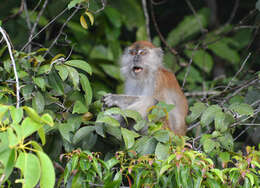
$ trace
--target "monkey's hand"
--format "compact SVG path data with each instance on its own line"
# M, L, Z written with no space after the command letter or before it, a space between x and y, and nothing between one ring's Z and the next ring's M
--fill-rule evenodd
M140 100L140 97L138 96L121 95L118 94L107 94L103 96L102 101L104 103L105 107L118 107L123 109L127 109L129 105L130 105Z

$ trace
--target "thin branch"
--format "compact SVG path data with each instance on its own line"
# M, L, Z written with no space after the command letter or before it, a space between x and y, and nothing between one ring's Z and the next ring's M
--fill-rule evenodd
M192 125L187 128L187 131L189 131L198 126L200 126L200 121L196 122L196 123Z
M54 39L52 43L48 49L47 53L46 51L45 54L42 56L44 57L48 54L52 47L54 46L61 35L63 30L67 24L78 11L79 9L79 7L76 7L76 8L73 12L64 23L61 28L58 34L55 39Z
M240 92L244 89L249 87L250 86L256 83L256 82L260 82L259 81L258 77L257 79L255 79L248 83L242 86L238 89L235 91L230 95L224 98L221 104L223 105L223 104L231 98L238 94Z
M207 29L204 28L201 22L201 21L197 15L197 14L193 6L189 0L185 0L189 7L193 13L198 22L199 26L200 24L201 33L203 33L207 32Z
M101 0L102 6L102 7L94 12L94 14L96 14L104 10L107 3L107 1L105 0Z
M220 91L197 91L193 92L186 92L184 93L186 97L187 96L203 96L212 95L216 95L220 93Z
M154 11L153 7L152 0L151 1L151 15L153 23L157 33L158 33L159 37L164 44L170 51L173 55L177 56L178 54L178 53L175 49L170 46L169 45L166 41L166 39L165 39L160 31L158 24L156 20Z
M198 49L199 45L198 43L194 48L189 62L187 70L185 74L184 79L182 85L182 89L183 89L188 75L190 70L191 65L193 61L193 59L192 59L196 50Z
M17 13L14 14L9 16L1 21L3 22L3 23L9 20L10 19L14 18L21 14L23 12L24 8L24 0L21 0L21 4L19 9Z
M148 41L152 42L151 41L151 37L149 23L150 21L148 12L147 8L147 4L146 0L142 0L142 5L144 13L146 25L146 34L147 32Z
M36 28L40 19L40 18L42 15L44 11L45 10L48 3L48 0L45 0L45 1L36 19L32 28L30 32L29 40L27 41L31 41ZM29 45L28 50L29 54L31 51L31 45Z
M46 25L36 34L30 39L32 40L30 40L22 47L20 51L23 51L32 41L34 39L42 32L48 27L61 16L69 9L67 7L62 11L55 17L54 18L53 20L52 20Z
M229 88L233 81L243 69L245 65L245 64L250 57L251 55L251 51L243 62L240 68L232 78L229 82L225 89L222 91L225 92L228 88L229 90Z
M236 0L235 3L234 7L228 20L225 25L230 24L235 16L236 13L239 5L239 0Z
M27 25L29 29L30 31L32 27L31 24L30 19L28 11L27 4L26 0L25 0L24 4L24 8L26 20Z
M0 26L0 32L1 32L3 36L5 41L6 41L8 48L9 53L11 60L12 64L15 77L16 83L16 97L17 101L16 108L19 108L20 102L20 92L19 81L17 72L16 67L15 61L13 56L12 51L11 43L8 39L8 36L4 29Z

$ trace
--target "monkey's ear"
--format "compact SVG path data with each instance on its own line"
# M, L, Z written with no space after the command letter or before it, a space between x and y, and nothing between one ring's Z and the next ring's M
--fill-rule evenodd
M163 55L163 50L162 49L158 47L159 48L155 48L153 49L158 56L159 57L161 58Z

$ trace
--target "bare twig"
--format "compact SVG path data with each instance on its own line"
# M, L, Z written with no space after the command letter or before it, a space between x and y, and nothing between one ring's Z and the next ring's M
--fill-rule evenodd
M48 27L61 16L69 9L67 7L62 11L55 17L53 18L55 19L53 19L46 25L36 34L30 39L32 40L30 40L22 47L20 51L23 51L32 41L34 39L42 32Z
M223 105L223 104L231 98L238 94L240 92L244 89L247 88L252 85L256 83L256 82L260 82L259 81L258 77L257 79L255 79L244 85L240 87L236 90L230 95L224 98L221 104Z
M52 43L48 49L43 56L44 57L48 54L52 47L54 46L61 35L63 31L63 30L67 24L78 11L79 9L79 7L76 7L76 8L70 16L69 16L60 29L60 30L58 34L55 39L54 39Z
M16 83L16 96L17 102L16 107L19 108L20 102L20 92L19 81L17 72L16 67L15 61L13 56L12 51L11 43L8 39L8 36L4 29L0 26L0 31L3 36L5 41L6 41L8 49L12 64L15 77Z
M187 131L189 131L196 127L200 125L200 121L196 122L196 123L192 125L187 128Z
M42 15L48 3L48 0L45 0L45 1L36 19L32 28L30 32L29 40L27 41L31 41L36 28L40 19L40 18ZM28 47L28 51L30 54L31 50L31 45L29 45Z
M18 12L14 14L9 16L2 20L3 23L9 20L10 19L14 18L21 14L23 12L24 8L24 0L21 0L21 4L19 9Z
M149 23L150 21L148 12L147 8L147 4L146 0L142 0L142 5L144 13L146 25L146 31L148 39L148 41L151 41L151 37Z
M94 14L96 14L104 10L105 6L106 6L107 2L106 0L101 0L102 6L102 7L94 12Z
M153 23L155 27L157 34L158 32L159 37L164 44L170 51L172 54L176 56L177 54L178 56L178 53L174 48L170 47L168 43L166 41L166 39L165 39L160 31L158 24L156 20L154 11L152 3L152 0L151 1L151 15Z
M24 4L24 8L26 20L27 25L29 29L30 30L31 30L31 26L32 28L29 15L27 7L27 3L26 0L25 0Z
M250 57L251 55L251 51L243 62L240 68L229 82L225 89L222 91L225 92L228 88L229 90L229 88L233 81L237 76L243 69L245 65L245 64Z
M186 97L187 96L203 96L212 95L216 95L220 93L219 91L198 91L194 92L186 92L184 93Z
M230 16L227 22L226 21L226 25L231 23L233 19L234 18L238 8L239 4L239 0L236 0L235 3L235 4L232 11Z
M200 25L201 33L203 33L207 32L207 29L204 28L201 22L201 21L198 16L195 9L194 8L189 0L185 0L189 7L193 13L197 20L199 25Z
M183 89L186 82L187 77L189 73L191 65L193 61L193 57L196 50L198 49L199 45L198 43L194 48L189 62L186 73L185 74L184 79L182 85L182 89Z

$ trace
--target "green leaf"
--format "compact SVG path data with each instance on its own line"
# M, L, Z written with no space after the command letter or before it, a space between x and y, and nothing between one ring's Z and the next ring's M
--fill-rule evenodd
M185 54L190 58L191 58L196 65L200 68L207 73L210 73L213 67L213 65L214 63L212 58L210 54L203 50L185 50Z
M113 26L118 28L121 27L121 14L117 9L110 7L112 6L107 6L104 11L109 20L112 25L113 23Z
M220 152L219 155L219 159L220 157L221 161L227 163L230 159L230 154L227 152Z
M237 51L228 46L227 42L224 40L217 40L208 45L208 48L212 51L217 55L222 58L227 60L228 61L232 63L238 63L240 61L240 57Z
M139 137L140 135L133 131L127 130L129 129L121 128L121 132L123 137L126 148L126 149L130 149L134 144L135 142L135 138Z
M51 88L52 88L56 91L57 95L62 95L64 92L64 87L63 82L59 76L58 77L57 73L53 72L49 75L48 80L49 85L50 83Z
M145 136L137 140L135 146L137 153L141 154L139 155L153 154L155 150L157 143L157 142L154 138L150 138Z
M119 66L115 65L107 64L102 64L99 66L101 66L104 72L113 78L117 79L115 80L120 80L122 79L120 75L120 70Z
M124 110L124 114L125 116L133 119L137 122L141 121L143 119L141 115L139 115L141 114L134 110Z
M107 169L109 170L117 164L120 162L115 158L112 158L106 161L105 162Z
M23 107L23 108L31 119L38 123L42 123L41 117L36 113L34 109L26 106Z
M186 120L187 118L188 123L190 123L194 121L201 116L201 115L206 109L207 108L205 104L200 102L195 103L191 108L190 106L190 110L192 113L188 116L187 116Z
M222 109L217 105L211 105L213 106L209 106L203 113L201 117L201 120L200 121L202 126L204 127L209 125L214 119L216 115L216 113L221 111Z
M68 9L70 9L74 7L78 4L85 1L86 0L74 0L70 1L70 3L68 5Z
M24 119L21 126L22 126L23 132L23 138L25 138L29 136L40 129L40 127L41 129L43 125L35 121L28 117Z
M90 65L86 62L82 60L69 60L71 61L66 61L65 64L71 66L78 68L90 74L90 75L92 74L92 70Z
M234 111L241 115L245 115L252 116L254 114L254 110L253 109L249 104L243 103L234 103L230 105L229 108L229 109Z
M232 151L233 149L234 144L234 140L232 136L229 132L227 132L222 136L217 138L218 142L219 141L223 148L229 151Z
M75 134L73 138L73 143L76 144L86 137L95 130L95 127L93 126L87 126L80 128Z
M109 124L105 126L105 131L109 134L113 136L119 140L121 141L122 139L121 132L120 128L112 125L110 125Z
M51 67L52 68L50 64L46 64L41 66L40 65L39 71L38 69L37 75L46 74L47 74L51 71Z
M203 143L203 148L206 153L210 153L214 148L215 150L216 145L217 146L216 142L211 139L206 139Z
M42 145L45 145L46 141L45 134L45 132L42 126L39 130L38 128L38 134L41 140Z
M41 90L44 91L46 90L46 84L44 78L40 77L33 77L33 80L35 84L39 87L40 87Z
M153 136L156 140L160 142L165 143L169 142L170 138L169 131L165 130L160 130L156 131L153 135Z
M64 81L66 80L69 74L69 72L67 68L67 66L63 65L55 65L55 69L58 70L58 73L61 79Z
M160 160L166 160L168 158L169 154L169 146L161 143L158 143L156 147L155 152L156 157Z
M0 132L0 141L1 139L0 146L0 157L1 169L1 173L5 175L4 180L3 178L2 182L5 182L11 174L13 170L15 164L16 158L16 153L15 149L13 149L9 148L8 143L8 136L6 132L2 132L1 134Z
M20 169L23 175L24 179L22 180L23 186L23 188L31 188L35 187L38 182L39 181L41 172L39 159L33 154L29 153L21 152L18 157L15 166Z
M44 109L45 105L45 101L44 98L40 92L37 92L33 98L32 101L32 106L38 113L42 113Z
M224 132L229 128L227 127L235 121L232 115L227 113L219 112L217 112L215 118L215 129L221 131L219 132Z
M205 27L204 28L208 25L208 21L209 15L210 14L209 9L204 8L199 11L198 11L196 15L186 16L179 24L176 28L169 33L167 39L167 43L171 46L175 46L180 43L180 42L197 33L201 31L201 27Z
M90 83L88 79L85 75L80 73L79 76L80 74L80 81L82 88L85 93L86 98L85 96L86 102L87 104L85 105L89 105L91 104L93 95L92 90Z
M71 67L67 66L67 68L69 72L69 76L72 81L73 85L75 90L79 90L79 86L78 88L79 82L79 74L76 69L75 69Z
M53 125L54 127L54 122L52 118L49 114L45 113L47 114L43 114L41 117L42 122L46 123L47 124L52 127Z
M223 184L224 182L224 175L222 171L218 169L214 168L213 168L209 170L216 174L218 178L222 181Z
M54 168L52 162L48 156L43 152L39 151L37 151L38 158L40 159L41 170L40 187L43 188L53 188L55 184L55 173Z
M16 108L12 106L10 106L10 112L12 119L13 123L17 124L22 120L23 116L23 109L21 108Z
M8 106L2 105L0 105L0 120L1 122L4 116L8 110Z
M17 146L20 140L16 135L15 133L14 135L13 128L12 130L9 126L7 129L7 130L9 145L9 147L12 148L16 146L16 144Z
M80 101L76 101L73 107L73 113L72 111L73 114L77 113L80 114L88 112L88 108L85 106L87 105L85 105Z
M96 121L96 123L105 123L116 127L120 127L120 123L114 118L106 115L99 115Z

